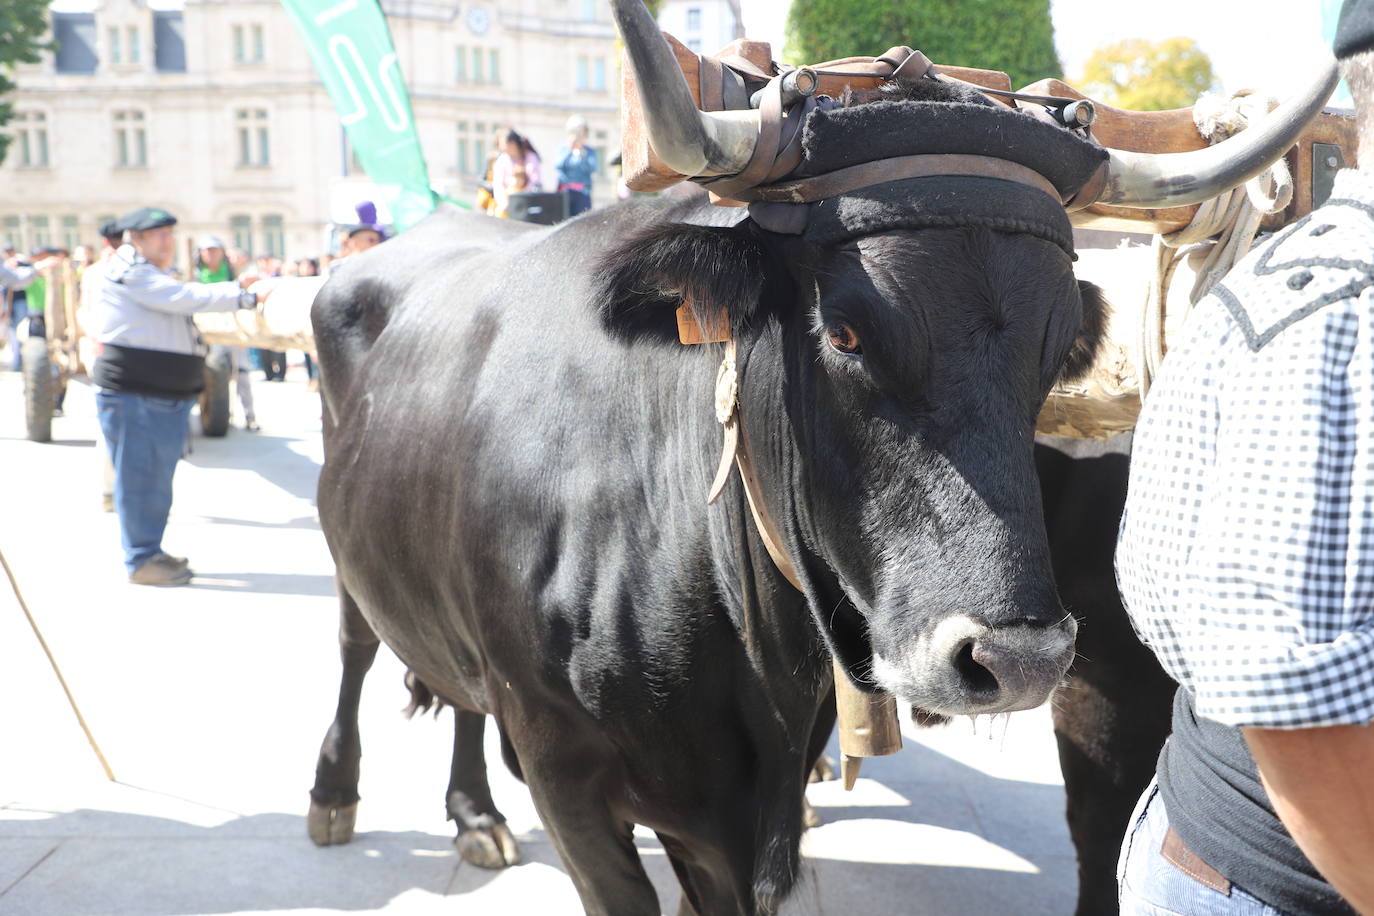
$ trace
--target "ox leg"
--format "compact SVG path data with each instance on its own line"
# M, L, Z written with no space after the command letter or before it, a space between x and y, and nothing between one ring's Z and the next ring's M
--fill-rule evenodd
M504 817L496 807L491 797L487 776L483 739L487 715L455 707L455 736L450 779L446 799L447 816L457 825L456 847L465 861L483 868L501 868L520 862L520 851Z
M319 846L348 843L353 835L358 799L359 766L361 751L357 715L363 681L375 658L380 641L353 601L340 584L341 606L339 638L343 669L336 716L325 737L317 763L315 783L310 793L311 801L307 824L310 837Z
M1115 865L1131 810L1154 772L1158 754L1169 732L1173 683L1134 634L1117 589L1113 561L1116 535L1124 505L1129 467L1129 437L1102 443L1054 441L1056 446L1037 445L1036 452L1056 580L1064 605L1081 618L1076 659L1065 686L1053 700L1053 718L1065 787L1068 828L1077 852L1079 877L1077 916L1109 916L1118 912Z
M831 780L836 778L835 762L824 755L824 750L834 729L836 714L834 694L832 689L825 697L819 707L808 744L807 759L810 763L808 772L807 783ZM803 824L805 828L819 827L822 822L820 816L811 805L805 795L805 782L803 788Z
M513 770L525 780L544 827L550 835L588 916L661 916L657 895L633 843L633 824L619 816L610 808L598 783L603 780L608 751L589 748L577 740L588 732L586 722L551 721L543 716L515 722L503 717L499 725L517 759ZM561 745L550 745L543 740L523 741L527 736L543 736L552 740L563 739Z

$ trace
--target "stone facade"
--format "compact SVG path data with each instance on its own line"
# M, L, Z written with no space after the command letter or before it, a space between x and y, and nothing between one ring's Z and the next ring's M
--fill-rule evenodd
M744 35L739 0L664 0L660 6L657 20L661 28L672 35L696 53L710 55ZM775 57L781 52L779 48L774 50Z
M352 158L331 101L319 82L306 49L278 0L187 0L181 11L154 11L138 0L95 0L93 13L55 13L55 29L69 39L57 57L17 68L16 119L8 128L17 138L0 170L0 237L26 249L46 244L95 244L100 220L148 204L176 213L184 238L210 232L241 248L298 259L326 251L331 221L348 221L353 202L369 197L369 183ZM427 0L382 0L407 84L432 186L460 200L473 199L495 128L510 125L529 136L545 160L545 188L554 182L552 162L569 115L582 114L590 124L592 145L607 151L594 195L599 204L614 199L614 173L604 162L619 149L617 36L605 0L493 0L470 4Z

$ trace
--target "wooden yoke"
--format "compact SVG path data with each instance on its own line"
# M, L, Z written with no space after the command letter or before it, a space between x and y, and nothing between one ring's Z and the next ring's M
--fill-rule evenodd
M1096 117L1090 133L1103 147L1139 153L1177 153L1205 148L1208 144L1195 125L1191 108L1144 112L1121 109L1094 100ZM1266 216L1261 227L1268 229L1282 227L1313 210L1314 174L1323 170L1323 159L1337 154L1340 167L1353 166L1356 134L1353 112L1328 108L1319 114L1286 157L1294 182L1294 197L1286 209ZM1135 209L1096 204L1071 214L1072 223L1077 227L1164 235L1189 225L1200 205L1155 209ZM1088 97L1063 81L1051 78L1036 82L1018 91L1027 94L1083 99Z
M1355 166L1355 129L1353 113L1342 109L1326 109L1312 122L1286 158L1294 180L1294 198L1285 210L1266 216L1262 227L1273 230L1307 214L1323 197L1335 168ZM1175 153L1201 149L1208 145L1195 126L1191 108L1151 112L1129 111L1094 101L1097 116L1091 130L1093 138L1106 147L1138 153ZM626 58L622 63L622 171L628 187L640 191L660 191L686 178L663 165L649 146L632 67ZM1071 214L1074 226L1149 234L1167 234L1189 225L1198 205L1155 209L1133 209L1097 204ZM872 57L851 57L813 65L816 71L842 71L844 75L820 73L818 93L839 97L848 89L856 91L874 90L884 82L880 75L861 75L875 65ZM717 60L734 60L762 74L776 73L770 44L741 38L712 55ZM701 58L668 33L664 33L697 106L701 108ZM989 89L1011 90L1010 80L1004 72L937 64L943 74ZM1082 99L1086 95L1058 79L1043 79L1024 88L1021 93Z
M632 66L627 57L622 56L621 116L622 172L627 185L635 191L656 191L672 186L686 177L666 167L650 148ZM772 74L776 72L770 43L739 38L711 56L717 59L738 58L762 72ZM696 105L701 108L701 58L665 31L665 37L680 67ZM838 97L848 88L859 90L873 89L884 83L880 75L841 76L820 74L818 93ZM1011 90L1010 77L999 71L940 66L941 72L965 81L992 89ZM836 70L854 73L872 67L873 57L851 57L815 65L816 70Z

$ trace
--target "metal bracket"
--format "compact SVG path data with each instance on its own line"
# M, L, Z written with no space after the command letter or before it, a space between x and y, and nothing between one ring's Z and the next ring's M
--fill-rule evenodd
M1332 193L1336 172L1345 166L1342 150L1338 144L1314 142L1311 147L1311 198L1313 210L1323 205Z

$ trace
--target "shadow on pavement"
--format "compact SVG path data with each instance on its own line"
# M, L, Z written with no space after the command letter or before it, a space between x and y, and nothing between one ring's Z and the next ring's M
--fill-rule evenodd
M1053 862L1073 852L1067 841L1064 787L994 776L910 739L895 756L865 759L862 774L885 788L893 804L816 804L816 811L823 824L877 818L970 832L1044 870ZM946 796L951 792L963 793L970 811ZM849 799L848 793L838 793L839 799Z
M82 809L27 823L21 835L56 847L0 897L0 911L8 913L49 913L136 916L290 910L380 911L399 896L420 891L438 897L446 893L458 870L464 871L464 887L480 887L497 874L463 865L448 837L416 832L366 832L344 846L317 848L307 838L304 816L265 814L236 818L216 827L201 827L168 818L126 813ZM0 835L10 840L15 833L0 830Z
M53 439L41 445L50 446L74 447L91 448L97 444L95 439ZM0 436L0 440L13 441L27 441L27 436Z
M245 447L232 432L228 438L211 438L198 436L193 439L193 451L183 459L196 467L249 470L257 473L269 482L298 498L314 501L320 467L317 462L291 448L292 443L303 441L300 437L253 435L251 447Z
M302 516L286 522L264 522L246 519L210 516L201 516L202 519L213 524L230 525L255 528L316 530L321 530L317 516Z
M197 589L250 593L259 592L280 594L331 597L336 595L334 577L329 575L282 573L235 572L231 573L195 573L190 587Z

